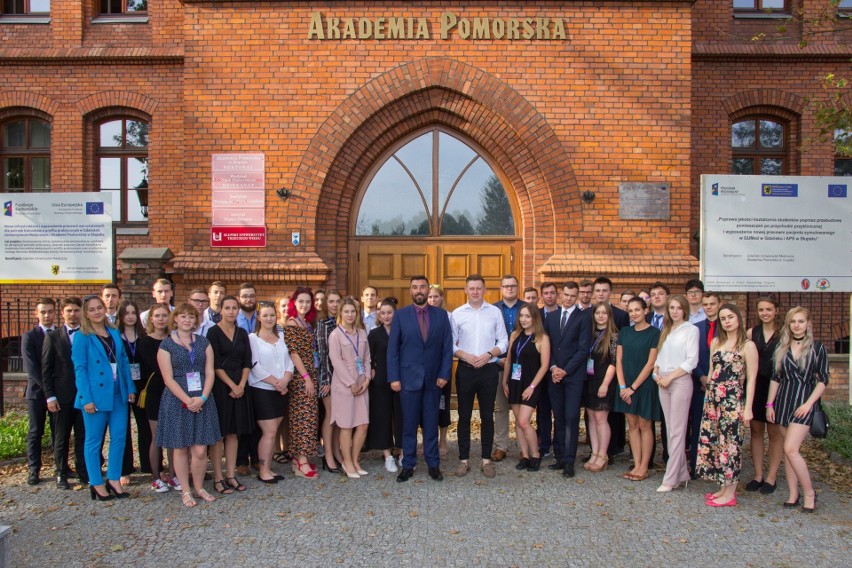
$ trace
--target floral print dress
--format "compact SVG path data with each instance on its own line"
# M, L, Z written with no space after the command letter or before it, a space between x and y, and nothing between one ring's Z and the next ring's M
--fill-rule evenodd
M317 431L318 427L318 406L316 396L308 396L305 387L305 382L296 370L294 377L289 386L289 411L290 449L293 454L311 456L316 454L318 439ZM296 353L300 358L310 376L315 389L319 388L317 379L318 371L315 365L316 340L313 330L287 324L284 328L284 339L289 350Z
M743 416L745 397L745 373L746 369L744 353L740 351L715 351L712 356L712 370L707 385L700 431L696 473L704 479L726 485L737 482L742 466L742 444L744 436Z

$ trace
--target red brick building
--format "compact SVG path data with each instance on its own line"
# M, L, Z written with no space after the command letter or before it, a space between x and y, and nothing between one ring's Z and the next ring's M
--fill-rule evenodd
M833 175L837 163L830 143L801 146L818 132L807 98L822 95L820 78L828 73L851 74L849 32L821 34L800 48L803 31L794 15L814 16L828 0L742 0L459 2L326 1L322 2L178 0L20 0L2 3L0 19L0 121L4 130L2 191L108 191L115 199L116 278L124 290L145 300L152 279L164 273L175 282L179 299L192 287L215 280L256 282L260 295L270 297L303 283L354 291L369 280L385 294L400 294L412 273L425 273L448 288L450 304L459 304L464 276L473 271L495 278L512 271L526 284L607 274L623 289L662 280L677 288L698 271L699 175L757 168L786 174ZM265 159L262 219L268 241L264 248L212 248L212 156L223 153L261 153ZM826 306L821 334L827 340L843 337L848 295L822 295L813 307ZM635 184L667 191L668 207L654 206L648 218L636 219ZM2 299L83 293L84 289L3 286ZM783 21L789 24L782 40L773 39ZM785 297L785 305L810 299Z

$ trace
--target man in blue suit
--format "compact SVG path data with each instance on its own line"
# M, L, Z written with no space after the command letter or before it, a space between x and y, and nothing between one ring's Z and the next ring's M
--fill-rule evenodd
M44 340L47 333L53 330L55 315L55 301L49 298L41 298L36 301L36 309L35 314L39 324L24 334L21 339L21 347L23 367L27 377L27 386L25 395L27 400L29 425L26 441L28 474L27 482L30 486L40 483L40 471L42 463L42 438L44 433L46 419L50 419L51 426L52 446L54 431L52 415L48 415L46 399L44 392L42 369L42 352Z
M417 458L417 428L422 425L424 455L430 477L437 481L442 481L438 441L441 390L447 383L451 375L453 345L448 313L444 310L427 305L429 282L425 276L420 275L410 278L410 293L414 303L398 310L392 322L388 346L388 381L395 392L400 392L403 423L402 443L403 447L402 469L397 478L397 482L404 482L412 477Z
M719 295L714 292L707 292L702 299L702 307L706 317L695 324L699 331L699 358L697 367L692 371L693 387L693 394L690 407L688 427L689 433L689 449L688 453L690 474L693 479L697 478L695 472L697 460L698 445L706 387L710 370L710 345L712 341L718 334L718 313L721 303Z
M586 376L586 362L589 355L591 343L591 318L579 311L576 305L579 289L577 282L567 282L562 289L562 306L558 313L551 314L547 319L547 331L551 339L551 362L550 367L552 382L548 387L554 415L555 433L560 442L561 454L556 457L557 461L549 466L552 469L562 469L564 477L574 477L576 455L578 443L580 409Z

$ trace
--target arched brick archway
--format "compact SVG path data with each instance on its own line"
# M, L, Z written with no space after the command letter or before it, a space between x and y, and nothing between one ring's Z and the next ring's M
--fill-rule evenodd
M580 204L578 187L562 144L540 113L525 99L504 82L474 67L450 59L433 58L413 62L384 73L354 93L342 103L322 126L305 153L294 181L294 190L305 195L320 195L319 201L309 205L303 214L308 219L315 219L316 250L333 267L347 266L351 210L359 184L375 161L395 142L412 132L430 125L439 125L458 131L476 142L500 165L518 199L524 253L522 273L531 281L536 268L553 253L563 250L570 239L577 236L574 228L555 224L556 212L579 215ZM330 280L342 284L340 276L334 272Z

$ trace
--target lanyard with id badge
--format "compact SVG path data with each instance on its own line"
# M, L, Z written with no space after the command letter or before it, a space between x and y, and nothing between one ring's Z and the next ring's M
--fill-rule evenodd
M594 376L595 372L595 367L594 360L592 354L595 348L604 334L603 330L601 333L599 333L594 343L590 349L589 356L587 359L587 365L586 367L587 375Z
M201 378L201 373L197 371L194 371L186 373L187 387L188 393L202 391L203 388ZM191 340L190 342L188 355L191 367L195 367L196 355L194 349L195 340Z
M131 377L133 381L141 381L141 371L139 362L134 362L135 361L137 345L138 345L138 339L132 342L127 339L126 335L122 331L122 337L130 354L130 367Z
M365 366L363 360L360 355L358 347L359 337L357 329L356 332L356 339L354 343L349 335L342 327L343 326L338 326L343 334L353 347L356 355L356 369L359 376L365 375L366 371Z
M117 361L114 349L114 345L113 340L111 335L106 339L100 336L97 336L104 348L111 366L113 382L117 382Z
M521 353L526 346L533 337L533 334L529 334L523 344L519 341L516 342L516 355L515 360L519 362ZM521 364L518 362L512 364L511 380L520 381L521 379Z

